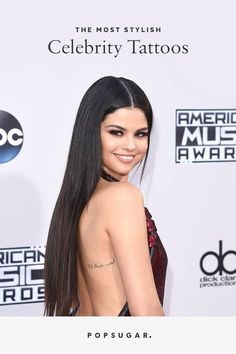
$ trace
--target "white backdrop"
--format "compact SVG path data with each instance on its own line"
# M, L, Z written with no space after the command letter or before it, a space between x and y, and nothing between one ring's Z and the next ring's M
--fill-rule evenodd
M40 273L43 261L39 253L44 251L50 219L61 184L66 162L75 117L81 98L89 86L100 77L110 75L130 78L143 88L152 103L155 119L149 158L142 186L144 199L155 221L169 258L164 309L168 316L236 315L235 297L236 293L235 187L236 167L233 157L227 162L176 163L176 110L224 112L231 109L236 112L235 85L236 74L235 69L236 56L235 41L236 28L234 16L236 8L234 1L147 1L143 3L119 1L115 4L104 0L97 3L73 1L61 3L54 1L32 2L24 0L1 4L0 75L0 109L13 115L21 125L24 135L24 142L18 155L10 161L0 164L0 316L42 316L43 309ZM122 46L117 57L109 53L97 54L52 54L48 49L49 42L56 39L69 46L72 38L76 44L83 44L86 38L92 45L113 43ZM188 45L188 54L155 54L133 53L127 40L138 39L142 44L179 45ZM219 265L227 270L220 273L220 268L209 279L200 268L201 257L208 252L216 252L205 257L203 263L205 271L213 272ZM118 32L96 32L96 27L120 27ZM91 27L91 32L76 33L75 27ZM231 130L230 146L235 147L235 130ZM144 32L132 33L130 27L143 27ZM146 32L149 27L160 28L158 32ZM218 259L220 240L223 248L222 254ZM138 185L138 175L130 181ZM124 33L124 27L129 27L129 31ZM23 303L34 299L35 303Z

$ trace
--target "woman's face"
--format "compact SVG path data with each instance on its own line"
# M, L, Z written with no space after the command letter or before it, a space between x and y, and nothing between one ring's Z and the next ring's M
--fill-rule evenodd
M103 167L106 172L117 178L121 181L127 181L129 173L135 165L137 165L145 156L148 146L148 127L147 120L143 111L138 108L120 108L110 114L106 115L101 125L102 160Z

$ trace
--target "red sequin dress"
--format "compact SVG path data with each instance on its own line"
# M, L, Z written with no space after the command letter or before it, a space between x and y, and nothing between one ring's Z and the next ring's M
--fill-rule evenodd
M160 302L163 306L166 275L168 259L165 249L158 235L155 223L151 215L146 207L145 208L147 230L149 249L153 274L156 287ZM118 315L119 316L131 316L130 311L129 313L128 303L126 303Z

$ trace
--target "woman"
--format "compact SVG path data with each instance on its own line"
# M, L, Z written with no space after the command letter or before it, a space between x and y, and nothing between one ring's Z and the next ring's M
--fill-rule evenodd
M163 303L167 258L164 248L156 232L155 225L148 211L144 206L141 193L138 188L128 182L129 172L143 161L142 178L149 148L149 143L152 124L152 108L144 92L132 80L107 76L96 81L86 92L79 107L73 131L66 169L62 185L53 214L48 235L45 260L45 315L66 316L70 315L87 316L155 316L164 315Z

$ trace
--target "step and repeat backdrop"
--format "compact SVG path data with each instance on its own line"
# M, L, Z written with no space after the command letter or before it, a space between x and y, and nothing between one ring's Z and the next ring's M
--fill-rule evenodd
M236 209L235 203L236 193L236 99L235 86L236 74L235 65L236 59L235 38L236 28L234 16L236 8L234 2L200 1L191 4L187 1L171 2L158 1L136 5L132 2L120 3L112 8L109 4L71 2L63 5L54 1L35 3L24 0L14 4L14 12L10 2L2 5L0 29L2 34L0 40L0 114L0 316L43 316L44 304L44 292L43 271L48 228L64 173L74 121L81 98L89 86L101 77L109 75L126 77L134 81L145 91L151 102L154 113L154 124L151 140L150 153L141 187L139 181L140 172L130 174L130 182L140 187L143 193L145 205L149 208L169 258L164 307L167 316L236 316L236 239L235 231Z

